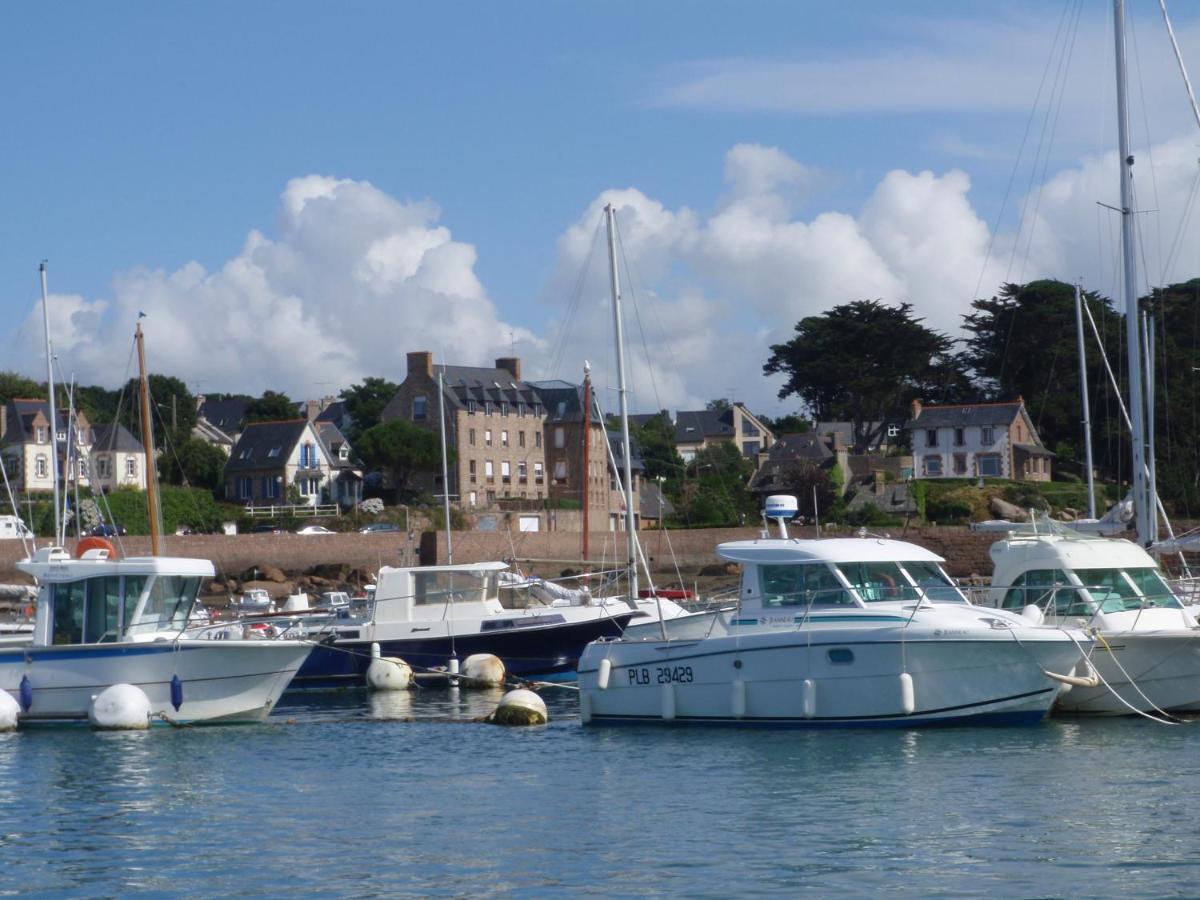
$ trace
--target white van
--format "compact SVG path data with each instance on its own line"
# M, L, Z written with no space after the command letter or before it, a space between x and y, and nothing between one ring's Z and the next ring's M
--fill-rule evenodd
M0 539L32 539L34 535L20 518L14 515L4 515L0 517Z

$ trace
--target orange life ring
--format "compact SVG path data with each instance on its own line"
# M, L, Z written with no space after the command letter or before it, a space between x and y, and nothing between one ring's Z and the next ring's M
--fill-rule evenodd
M82 558L85 553L90 550L108 550L108 559L115 559L120 556L113 544L105 538L96 536L89 536L80 540L76 547L76 558Z

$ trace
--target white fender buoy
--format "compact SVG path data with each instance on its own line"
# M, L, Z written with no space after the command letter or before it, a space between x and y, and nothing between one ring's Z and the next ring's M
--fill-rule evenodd
M598 667L597 686L600 690L607 690L611 676L611 662L608 658L604 658L600 662Z
M494 712L488 721L499 725L514 726L542 725L547 723L549 718L545 703L539 695L529 689L516 689L504 694Z
M676 716L676 698L673 684L667 683L662 686L662 704L661 716L663 720L667 721L674 720Z
M817 686L815 680L811 679L805 679L802 684L802 711L805 718L812 718L816 715L817 693Z
M0 691L0 733L16 730L20 711L20 704L6 691Z
M460 663L457 657L451 657L448 662L449 683L451 687L459 687L459 682L458 675L460 672Z
M1041 608L1035 604L1028 604L1022 608L1020 615L1031 624L1038 627L1044 623L1044 614Z
M906 715L911 715L915 709L915 698L914 683L912 677L909 673L905 672L899 675L900 696L900 700L902 712Z
M500 686L504 684L506 672L504 664L498 657L492 654L481 653L468 656L463 662L462 667L463 679L468 686L489 687Z
M378 691L405 690L409 688L412 682L412 669L404 660L394 657L382 657L379 643L372 643L371 648L372 659L366 673L366 680L369 687Z
M734 679L732 683L731 710L732 716L739 719L744 717L746 713L746 685L743 679Z
M128 730L145 729L149 727L151 711L151 705L148 697L142 690L134 685L120 683L110 686L92 698L88 715L89 721L93 728L108 730Z

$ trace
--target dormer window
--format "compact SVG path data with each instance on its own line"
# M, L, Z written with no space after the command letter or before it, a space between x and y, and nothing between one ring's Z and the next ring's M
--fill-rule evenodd
M267 454L268 458L275 458L279 456L281 452L281 447L274 447L269 450Z
M45 444L47 441L47 428L40 426L36 428L36 436L35 434L36 443L41 444Z
M349 459L349 449L347 445L343 444L338 451L339 460L345 461Z

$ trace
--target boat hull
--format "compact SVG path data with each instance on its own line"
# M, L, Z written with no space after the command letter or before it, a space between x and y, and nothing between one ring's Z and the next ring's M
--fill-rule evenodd
M1105 683L1093 688L1073 687L1059 698L1057 709L1066 713L1086 715L1129 715L1135 712L1152 712L1156 709L1171 712L1200 712L1200 633L1193 631L1170 632L1146 632L1102 633L1091 656L1092 664Z
M1032 724L1045 718L1060 688L1044 671L1071 672L1079 658L1079 651L1067 638L1014 641L1011 636L996 640L957 640L931 636L902 640L894 628L886 635L864 629L814 630L810 633L799 631L735 635L692 642L613 642L590 645L581 660L579 671L583 719L591 723L651 722L791 726L913 726L970 724ZM607 688L600 688L600 663L606 659L611 667Z
M312 648L309 644L296 641L182 641L170 642L53 646L0 651L0 688L22 703L22 680L26 680L32 701L19 717L22 724L87 721L92 698L111 685L121 683L133 684L147 694L154 717L171 723L254 722L265 719ZM176 675L180 681L182 702L177 710L171 700L171 681Z
M292 682L290 690L354 687L363 685L371 657L371 643L379 643L382 656L399 657L419 671L446 666L452 657L462 660L475 653L493 654L503 661L508 674L520 678L561 678L565 675L573 676L581 654L589 643L601 638L618 636L636 613L632 610L626 613L597 615L585 620L542 626L523 624L519 627L494 628L469 632L433 634L431 624L416 635L410 626L404 636L386 636L367 627L353 637L344 637L317 645Z

